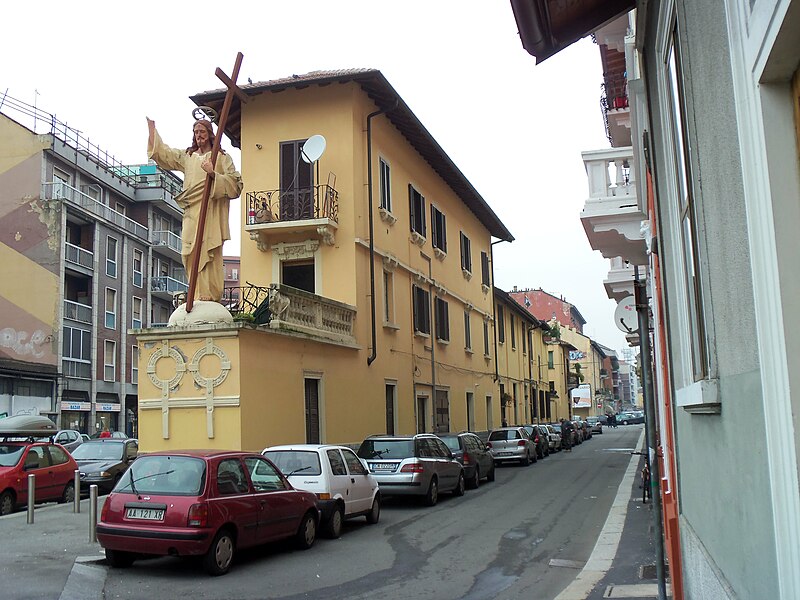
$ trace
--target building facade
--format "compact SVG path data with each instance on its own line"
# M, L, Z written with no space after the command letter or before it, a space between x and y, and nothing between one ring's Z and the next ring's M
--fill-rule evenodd
M538 319L547 322L555 320L562 326L571 328L581 333L586 322L576 307L561 296L556 296L540 289L517 290L516 285L510 294L519 304L523 306Z

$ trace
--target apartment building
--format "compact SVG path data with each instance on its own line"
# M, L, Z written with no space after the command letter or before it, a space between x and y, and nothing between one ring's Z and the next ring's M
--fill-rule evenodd
M509 295L538 319L547 322L554 320L562 326L571 328L581 333L586 322L577 308L562 296L557 296L544 291L540 288L536 289L519 289L515 286Z
M122 165L80 133L41 111L6 95L0 114L0 244L4 273L0 286L0 324L4 341L0 350L0 414L46 414L63 427L91 434L104 427L136 434L139 348L129 330L165 324L172 309L172 292L187 288L180 260L180 210L172 199L180 190L181 180L150 165Z

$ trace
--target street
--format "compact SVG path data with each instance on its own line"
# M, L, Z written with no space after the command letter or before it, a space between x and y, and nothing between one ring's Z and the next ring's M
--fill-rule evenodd
M554 598L574 579L591 554L642 431L640 425L605 430L571 451L554 454L528 467L508 466L497 469L497 479L459 498L443 495L438 506L429 509L410 499L385 501L379 524L370 527L362 518L347 522L340 540L321 539L308 551L293 550L289 544L275 544L239 554L229 575L217 578L206 577L198 561L163 558L137 561L131 569L111 569L101 561L80 561L103 554L98 544L87 549L86 507L81 515L73 515L69 506L54 506L36 510L36 524L26 526L24 513L13 515L15 531L22 531L15 545L9 545L0 572L8 598L180 598L295 599L303 598L352 599L381 597L423 599ZM63 513L62 523L75 531L42 536L42 524L56 512ZM71 539L81 542L76 555L67 543ZM6 530L9 516L0 520L0 530Z

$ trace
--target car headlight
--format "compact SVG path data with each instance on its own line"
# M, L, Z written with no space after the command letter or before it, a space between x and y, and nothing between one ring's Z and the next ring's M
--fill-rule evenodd
M86 473L86 476L89 477L111 478L112 476L111 472L105 471L99 471L101 472L96 472Z

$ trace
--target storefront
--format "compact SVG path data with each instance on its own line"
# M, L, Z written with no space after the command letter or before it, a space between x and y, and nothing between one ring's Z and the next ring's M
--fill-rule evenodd
M111 432L121 430L119 426L125 424L120 422L120 411L121 407L119 401L99 401L95 403L95 432L101 432L106 429Z
M60 405L61 413L61 428L66 429L72 429L84 433L89 433L88 427L91 414L91 403L87 401L80 401L62 400Z

